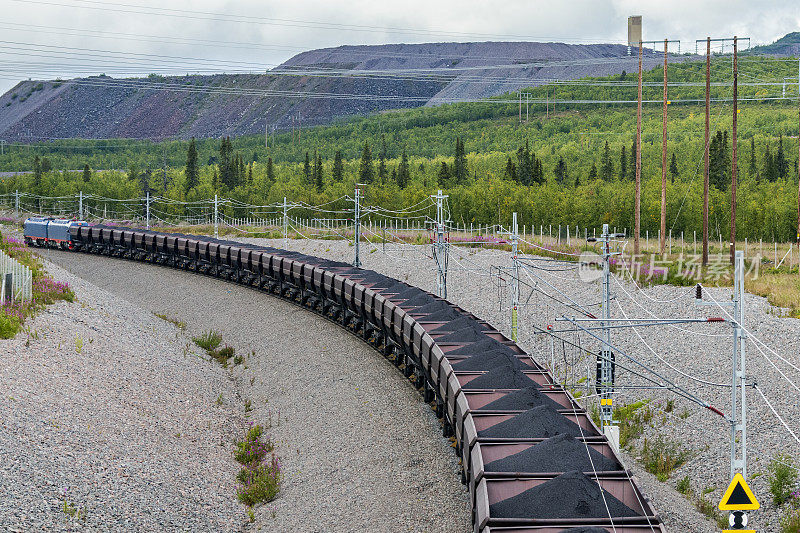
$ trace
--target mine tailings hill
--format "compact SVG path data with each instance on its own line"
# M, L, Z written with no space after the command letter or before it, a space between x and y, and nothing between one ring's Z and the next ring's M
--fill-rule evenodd
M297 55L265 74L201 75L115 79L104 75L63 81L22 81L0 98L0 139L11 142L34 142L49 138L122 138L207 137L263 133L268 125L284 131L298 125L305 127L327 123L350 116L499 95L514 90L560 80L634 72L637 68L636 52L629 56L627 46L607 44L581 45L555 43L505 42L441 43L407 45L346 46L308 51ZM658 52L647 51L644 65L651 69L662 60Z

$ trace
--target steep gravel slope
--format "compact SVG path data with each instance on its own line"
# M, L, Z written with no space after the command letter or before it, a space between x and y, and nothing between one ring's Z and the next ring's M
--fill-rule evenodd
M252 419L262 423L273 422L271 431L284 467L285 483L278 500L258 509L254 530L265 527L273 531L469 531L470 525L468 494L459 481L456 458L440 431L432 411L395 368L362 342L324 319L290 304L246 288L189 273L103 257L52 251L44 255L77 275L148 310L184 319L191 334L216 328L247 362L234 370L244 398L253 402Z

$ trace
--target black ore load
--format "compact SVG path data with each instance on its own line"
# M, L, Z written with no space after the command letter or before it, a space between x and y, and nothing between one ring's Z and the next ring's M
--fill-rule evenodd
M571 436L563 434L548 439L518 453L487 463L484 469L489 472L506 472L547 473L564 472L568 469L586 472L596 472L623 470L617 461L604 455L596 450Z
M513 497L505 499L490 506L491 516L495 518L526 518L549 519L586 518L631 517L641 516L628 507L580 471L571 471L523 492Z

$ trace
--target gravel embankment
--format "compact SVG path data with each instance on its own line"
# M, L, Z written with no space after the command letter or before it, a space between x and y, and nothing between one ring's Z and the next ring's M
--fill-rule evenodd
M217 364L200 359L177 327L51 264L47 268L56 279L70 282L79 301L52 305L28 323L29 333L21 333L14 339L0 341L0 531L238 531L247 516L235 496L235 477L238 465L231 456L232 440L242 434L241 405L233 382Z
M717 526L692 509L690 503L674 490L677 480L688 475L695 495L708 489L707 499L716 505L729 481L730 445L729 423L707 409L662 390L629 389L617 395L617 403L651 398L655 415L643 435L650 440L661 434L693 450L692 458L663 483L641 469L636 460L644 440L636 441L634 455L625 454L627 465L637 473L642 487L671 531L718 532ZM611 338L620 350L660 373L665 378L728 414L730 410L730 388L700 383L698 379L721 384L730 383L732 333L728 324L692 324L637 328L641 340L633 330L615 330ZM800 321L781 317L763 298L747 294L745 305L745 327L790 363L782 362L776 354L748 343L747 379L755 379L768 399L796 434L800 434L800 390L800 371L790 365L800 366ZM493 266L511 266L510 254L502 251L453 248L448 276L448 299L505 330L509 329L508 293L491 274ZM748 389L748 481L763 507L750 515L750 524L760 531L777 531L781 512L771 504L766 467L775 453L782 452L798 458L800 447L771 412L756 390ZM726 315L718 307L696 306L693 288L660 286L640 290L631 282L613 282L612 315L616 317L671 317L701 318ZM363 246L362 265L435 292L435 272L433 262L425 256L428 246ZM575 316L575 312L536 292L528 299L530 290L523 287L520 326L522 345L549 366L552 346L545 336L532 335L533 325L553 324L559 330L568 326L554 320L562 315ZM582 282L574 271L537 271L526 281L564 300L536 274L582 305L596 304L601 298L600 284ZM345 241L289 240L289 249L338 260L352 262L353 246ZM556 373L563 381L565 361L570 369L568 381L573 384L593 370L594 361L579 356L577 349L555 345ZM589 335L570 332L564 338L596 352L599 346ZM616 375L620 384L647 384L619 367ZM718 302L731 298L731 289L707 290ZM283 240L242 238L243 241L284 247ZM618 352L616 361L642 372ZM545 268L554 270L554 263L539 263ZM668 413L667 399L676 400Z
M277 531L470 531L469 495L459 481L457 460L430 409L394 367L361 341L326 320L293 305L246 288L189 273L97 256L50 251L44 253L48 258L81 277L141 307L186 321L190 336L213 328L223 333L224 341L246 356L246 364L233 368L243 398L252 402L251 418L259 423L272 423L271 433L284 468L285 480L278 500L256 509L256 523L246 525L247 529Z

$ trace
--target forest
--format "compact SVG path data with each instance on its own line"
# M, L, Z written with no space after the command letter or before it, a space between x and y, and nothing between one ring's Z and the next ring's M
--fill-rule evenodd
M0 159L0 171L30 171L1 178L0 193L21 191L49 196L88 194L110 198L140 198L149 193L180 201L197 201L218 195L254 205L274 204L287 197L290 201L321 205L351 194L356 183L364 183L365 203L395 210L418 203L440 188L446 190L454 224L507 224L513 211L519 212L520 224L596 227L605 222L623 229L633 227L636 107L628 103L582 104L574 100L626 101L636 96L635 75L626 74L573 85L549 85L530 89L531 98L548 97L550 104L522 106L522 122L518 104L484 102L444 105L356 118L331 125L269 136L153 142L145 140L66 140L30 145L7 145ZM788 86L784 98L781 85L743 85L739 90L737 238L795 240L798 193L798 119L796 86ZM702 62L671 63L669 78L686 84L671 88L668 127L667 227L674 233L700 231L703 181L703 111ZM727 236L730 207L732 106L729 100L730 58L723 56L714 59L712 71L714 103L711 110L710 175L710 234ZM659 227L661 171L661 68L645 73L645 100L654 100L644 106L642 146L642 230L655 234ZM796 73L796 62L748 56L740 61L740 79L779 79ZM349 209L353 203L338 199L330 209ZM230 216L246 216L243 208L225 207Z

